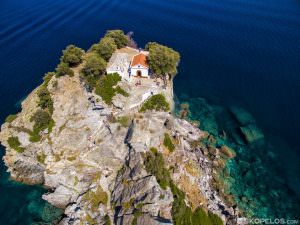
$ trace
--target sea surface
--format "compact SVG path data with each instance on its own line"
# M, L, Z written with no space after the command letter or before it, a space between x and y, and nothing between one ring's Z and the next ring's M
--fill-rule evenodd
M227 163L225 180L227 192L232 195L238 204L249 216L265 218L299 218L300 188L300 36L300 0L294 0L121 0L0 0L0 121L3 122L6 116L20 111L20 101L29 94L31 90L41 83L43 74L54 69L58 63L61 51L67 44L74 44L86 49L104 35L105 30L118 28L127 31L134 31L136 42L142 47L149 41L156 41L172 47L181 53L182 58L175 82L175 92L178 104L185 102L190 104L190 118L200 121L200 127L215 135L218 145L227 144L236 151L237 157ZM5 167L1 161L0 168L0 225L24 225L42 222L48 223L60 213L39 198L45 191L40 187L23 185L10 181ZM264 138L254 143L247 143L241 134L240 127L250 125L255 128L252 134L263 134ZM1 147L1 158L5 152Z

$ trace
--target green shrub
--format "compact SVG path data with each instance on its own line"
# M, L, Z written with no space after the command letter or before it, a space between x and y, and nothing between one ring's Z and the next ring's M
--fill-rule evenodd
M29 140L32 142L39 142L41 138L40 133L42 131L48 128L48 132L51 132L54 125L54 121L52 120L51 116L47 111L39 109L31 118L30 121L33 122L34 122L33 130L29 132L30 136Z
M127 37L122 30L108 30L105 36L105 38L108 37L113 39L118 48L121 48L126 46L127 44L128 46L129 41Z
M98 54L104 59L107 61L109 60L114 52L117 48L117 44L116 46L114 39L110 37L105 37L101 39L99 43L92 46L92 51L94 51Z
M223 225L223 223L221 219L218 215L211 213L213 212L208 211L208 215L209 219L210 220L212 225Z
M54 72L48 72L44 75L43 79L44 81L43 85L46 86L47 86L51 79L55 74Z
M108 197L106 192L100 187L102 186L98 186L95 192L91 190L84 194L83 199L85 201L90 205L92 211L96 211L98 208L100 203L104 204L106 206L108 201Z
M87 59L86 63L81 71L81 73L84 77L88 77L92 76L97 79L99 79L100 75L104 74L106 67L106 61L102 58L99 56L95 54L91 54Z
M5 122L11 123L13 121L17 118L17 115L13 114L9 115L8 115L5 120Z
M29 137L30 142L39 142L41 139L41 137L38 131L31 131L30 134L30 139Z
M169 111L170 109L169 103L166 100L165 96L162 94L157 94L150 97L150 98L145 101L140 110L140 112L144 112L148 110L163 111Z
M74 76L74 71L71 69L70 68L68 64L64 62L60 62L62 63L58 64L57 68L55 69L56 73L56 76L59 77L67 75L72 76Z
M107 215L106 214L104 218L105 224L106 225L111 225L110 217Z
M37 154L37 157L36 155L38 162L40 162L42 164L44 164L45 163L46 155L43 153L39 154Z
M134 216L133 220L131 224L132 225L137 225L137 219L142 215L143 215L142 211L138 209L135 209L133 214Z
M180 57L179 53L172 49L154 42L151 42L146 45L146 49L150 50L149 51L149 56L147 57L150 69L158 76L162 77L165 82L165 80L166 76L169 75L170 77L174 77L177 72L177 68L180 58Z
M16 137L12 136L14 137L9 137L7 141L10 147L11 148L15 150L19 153L25 152L23 151L26 149L20 146L22 144L19 141L18 137Z
M48 111L38 109L36 112L30 119L31 122L34 122L33 131L31 131L30 136L31 136L30 139L31 142L36 142L40 141L40 132L46 129L47 127L49 133L51 132L53 127L55 124Z
M123 127L128 127L130 125L130 121L131 122L129 117L124 116L122 117L118 117L116 120L117 124L118 123Z
M97 85L95 91L97 95L101 96L104 102L110 105L112 102L113 97L118 93L123 95L124 96L128 96L128 93L126 92L122 89L119 86L115 87L121 79L121 77L116 73L112 73L114 74L109 74L100 78L98 87Z
M83 58L84 50L81 49L73 45L68 45L64 51L63 49L63 54L61 58L61 62L65 63L72 67L77 65L82 62Z
M171 178L168 170L165 168L164 163L163 155L156 150L158 149L152 148L151 147L151 152L147 152L146 155L146 157L144 161L144 164L147 172L154 175L156 177L157 181L161 187L162 189L166 189L170 182Z
M38 105L38 106L42 108L43 109L48 109L51 114L53 113L53 102L50 93L47 88L47 86L43 85L38 89L37 94L39 98Z
M164 141L163 143L165 147L167 147L170 152L173 152L175 150L175 146L172 141L170 135L167 133L165 133L164 136Z

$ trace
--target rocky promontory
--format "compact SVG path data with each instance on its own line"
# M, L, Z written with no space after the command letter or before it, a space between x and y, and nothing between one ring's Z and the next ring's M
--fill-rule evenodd
M60 219L59 224L146 224L242 224L241 214L236 206L225 199L214 183L219 169L227 159L234 156L232 150L226 147L216 148L205 144L211 136L184 119L177 118L171 113L174 107L172 79L164 80L160 78L134 78L130 80L118 79L112 83L108 81L112 75L102 73L99 83L106 81L111 84L109 89L113 94L109 97L92 85L92 81L82 74L94 49L82 54L82 60L74 64L69 63L68 71L61 75L61 68L52 73L48 73L43 84L31 92L22 103L22 110L16 116L10 116L1 128L0 139L1 143L6 149L4 160L12 179L27 184L42 184L48 191L42 198L57 207L64 209L64 213ZM117 51L139 51L123 46L118 46Z

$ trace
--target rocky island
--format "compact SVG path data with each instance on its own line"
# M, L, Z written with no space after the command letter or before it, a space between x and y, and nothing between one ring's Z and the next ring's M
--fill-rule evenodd
M142 50L136 48L132 39L119 30L110 31L86 52L72 45L67 47L63 52L60 63L54 72L47 73L42 84L30 93L22 103L22 111L16 115L9 115L1 128L0 139L1 143L6 149L4 161L13 180L32 185L43 185L48 191L42 198L51 204L64 210L64 214L53 223L58 224L95 224L154 225L159 224L194 225L243 224L243 215L232 201L222 193L222 186L218 184L218 170L224 166L227 159L234 157L234 151L225 146L217 148L210 144L213 138L210 134L199 129L197 125L174 115L173 86L172 82L179 60L179 54L170 48L151 42ZM108 69L117 71L108 74ZM183 109L182 118L186 114Z

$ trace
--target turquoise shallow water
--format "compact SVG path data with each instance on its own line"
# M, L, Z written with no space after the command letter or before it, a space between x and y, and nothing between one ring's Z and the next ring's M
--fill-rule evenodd
M188 103L190 111L189 119L200 122L200 128L207 131L216 137L216 146L229 145L236 153L236 157L228 161L221 177L225 184L226 189L225 193L233 195L235 200L240 208L245 212L248 217L261 218L284 218L295 219L300 212L299 201L289 186L288 181L283 178L278 162L281 156L276 154L277 148L287 147L285 146L274 146L273 141L262 135L262 132L252 115L242 108L235 106L228 108L217 105L209 104L205 98L192 98L183 95L178 101L178 108L180 109L179 102ZM255 141L249 143L241 131L240 127L248 127L252 128L254 136L260 138ZM293 199L290 195L294 195Z
M0 84L0 121L4 121L6 115L19 111L18 102L41 82L43 74L52 70L58 62L61 51L67 44L75 44L85 49L98 40L107 29L121 28L127 31L134 31L136 40L141 47L149 41L157 41L173 47L181 53L182 57L178 75L175 80L175 92L181 101L190 100L193 118L200 119L202 128L219 135L223 130L227 131L228 140L238 152L237 158L228 165L232 179L228 179L231 192L235 193L237 199L243 207L252 209L257 216L264 215L280 216L290 212L294 218L300 215L297 205L300 201L300 150L299 146L300 108L300 65L299 61L300 51L300 4L298 0L188 0L184 1L174 0L159 1L155 0L84 0L59 0L55 1L23 0L1 0L0 5ZM25 225L39 219L44 207L27 207L37 200L41 205L46 204L38 198L43 194L42 188L18 185L9 181L5 167L1 163L0 178L0 225L19 224ZM266 142L258 146L251 146L243 144L236 135L239 125L229 112L231 106L241 107L252 114L258 127L262 130ZM210 106L198 100L198 96L207 100ZM31 208L40 208L39 213Z

